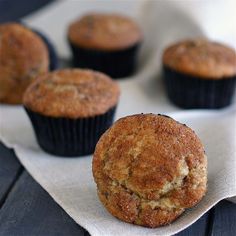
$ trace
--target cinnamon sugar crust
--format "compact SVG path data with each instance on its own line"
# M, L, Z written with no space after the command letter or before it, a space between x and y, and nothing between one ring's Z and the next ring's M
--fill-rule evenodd
M138 25L129 17L116 14L95 13L91 13L83 16L79 19L71 24L68 31L68 37L72 44L82 47L90 49L110 51L116 50L120 50L125 49L136 44L141 41L142 37L141 31Z
M171 118L162 115L146 114L127 116L120 119L108 130L103 135L97 144L94 155L92 164L93 174L97 187L98 195L102 203L112 215L126 222L149 227L156 227L170 223L183 213L185 209L193 206L199 202L206 192L207 176L207 160L204 151L203 145L193 130L184 125L177 122Z
M175 44L169 47L164 51L163 58L163 63L166 67L174 70L178 72L197 77L208 79L225 79L230 78L236 75L236 54L235 50L227 46L217 42L212 42L205 39L190 39Z
M90 70L74 69L64 69L45 74L37 78L37 80L29 86L24 96L24 105L33 111L47 116L56 117L75 118L92 117L98 115L102 115L115 106L118 102L120 91L118 84L109 77L104 74Z
M33 81L36 76L43 73L48 71L49 61L47 48L42 39L29 29L19 24L15 23L6 23L0 25L0 93L0 102L14 104L18 104L22 103L23 94L28 85Z

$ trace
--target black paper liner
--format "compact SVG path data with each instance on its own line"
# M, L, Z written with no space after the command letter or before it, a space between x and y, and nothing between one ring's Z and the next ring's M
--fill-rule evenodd
M69 44L70 44L73 56L73 63L75 67L87 68L99 71L109 75L113 78L120 78L129 76L133 74L135 70L138 50L140 45L140 42L131 47L122 50L110 51L102 51L83 48L73 44L69 39Z
M116 107L114 107L109 110L104 114L95 116L94 117L73 119L67 118L56 118L42 115L38 113L34 112L24 107L32 123L33 128L38 142L41 148L47 152L54 155L60 156L73 157L87 155L93 153L97 142L102 134L112 125Z
M168 96L171 101L176 105L182 108L188 109L193 108L210 108L212 109L225 107L231 104L233 97L235 89L236 81L236 76L226 78L218 79L204 79L196 77L183 74L179 72L173 70L163 65L164 80L166 87Z

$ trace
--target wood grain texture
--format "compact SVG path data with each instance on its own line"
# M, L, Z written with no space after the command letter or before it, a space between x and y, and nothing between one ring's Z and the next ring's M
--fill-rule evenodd
M224 200L217 204L214 209L214 217L211 223L210 221L209 224L213 224L211 226L211 230L209 233L209 235L216 236L235 236L236 234L236 204L234 204L228 201Z
M72 235L80 236L84 235L84 229L74 222L54 200L49 195L38 183L37 184L25 170L13 188L0 211L0 236L21 236L30 235L39 236L43 235L48 236L74 236Z
M182 231L174 236L202 236L207 235L208 221L210 212L208 212L204 215L197 221L192 225L183 231Z
M7 148L1 143L0 144L0 208L4 203L5 199L6 199L9 192L14 183L20 174L21 172L21 166L14 154L13 150L11 150Z

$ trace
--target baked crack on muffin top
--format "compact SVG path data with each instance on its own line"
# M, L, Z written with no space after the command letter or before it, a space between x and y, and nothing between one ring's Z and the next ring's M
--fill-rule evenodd
M55 117L76 118L91 117L103 114L116 105L118 101L120 92L118 84L105 74L91 70L73 69L64 69L45 74L37 78L35 82L29 86L24 96L24 105L33 111L48 116Z
M166 116L150 114L141 114L139 115L134 115L119 119L100 139L96 147L93 159L93 173L95 181L97 185L97 189L100 200L111 214L120 219L127 222L150 227L155 227L167 224L174 220L188 208L193 206L199 202L206 192L207 176L207 161L202 143L193 130L182 124Z

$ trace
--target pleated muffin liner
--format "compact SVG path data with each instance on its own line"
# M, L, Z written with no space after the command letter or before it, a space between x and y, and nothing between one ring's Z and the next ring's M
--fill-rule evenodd
M109 110L104 114L92 117L86 118L79 118L75 119L69 118L56 118L42 115L38 113L34 112L24 107L31 121L38 143L43 150L51 154L59 156L73 157L80 156L88 155L93 153L97 142L102 134L112 125L116 107L114 107Z
M72 51L73 57L73 63L75 67L87 68L99 71L109 75L113 78L120 78L129 76L133 74L135 70L138 50L140 46L140 43L138 43L133 46L126 49L113 51L106 51L94 50L80 47L73 44L69 39L69 43Z
M229 77L220 79L204 79L196 77L183 74L179 72L173 70L163 65L164 80L166 87L168 96L171 101L176 105L182 108L190 109L191 108L210 108L212 109L217 108L221 108L231 105L236 85L236 76Z

